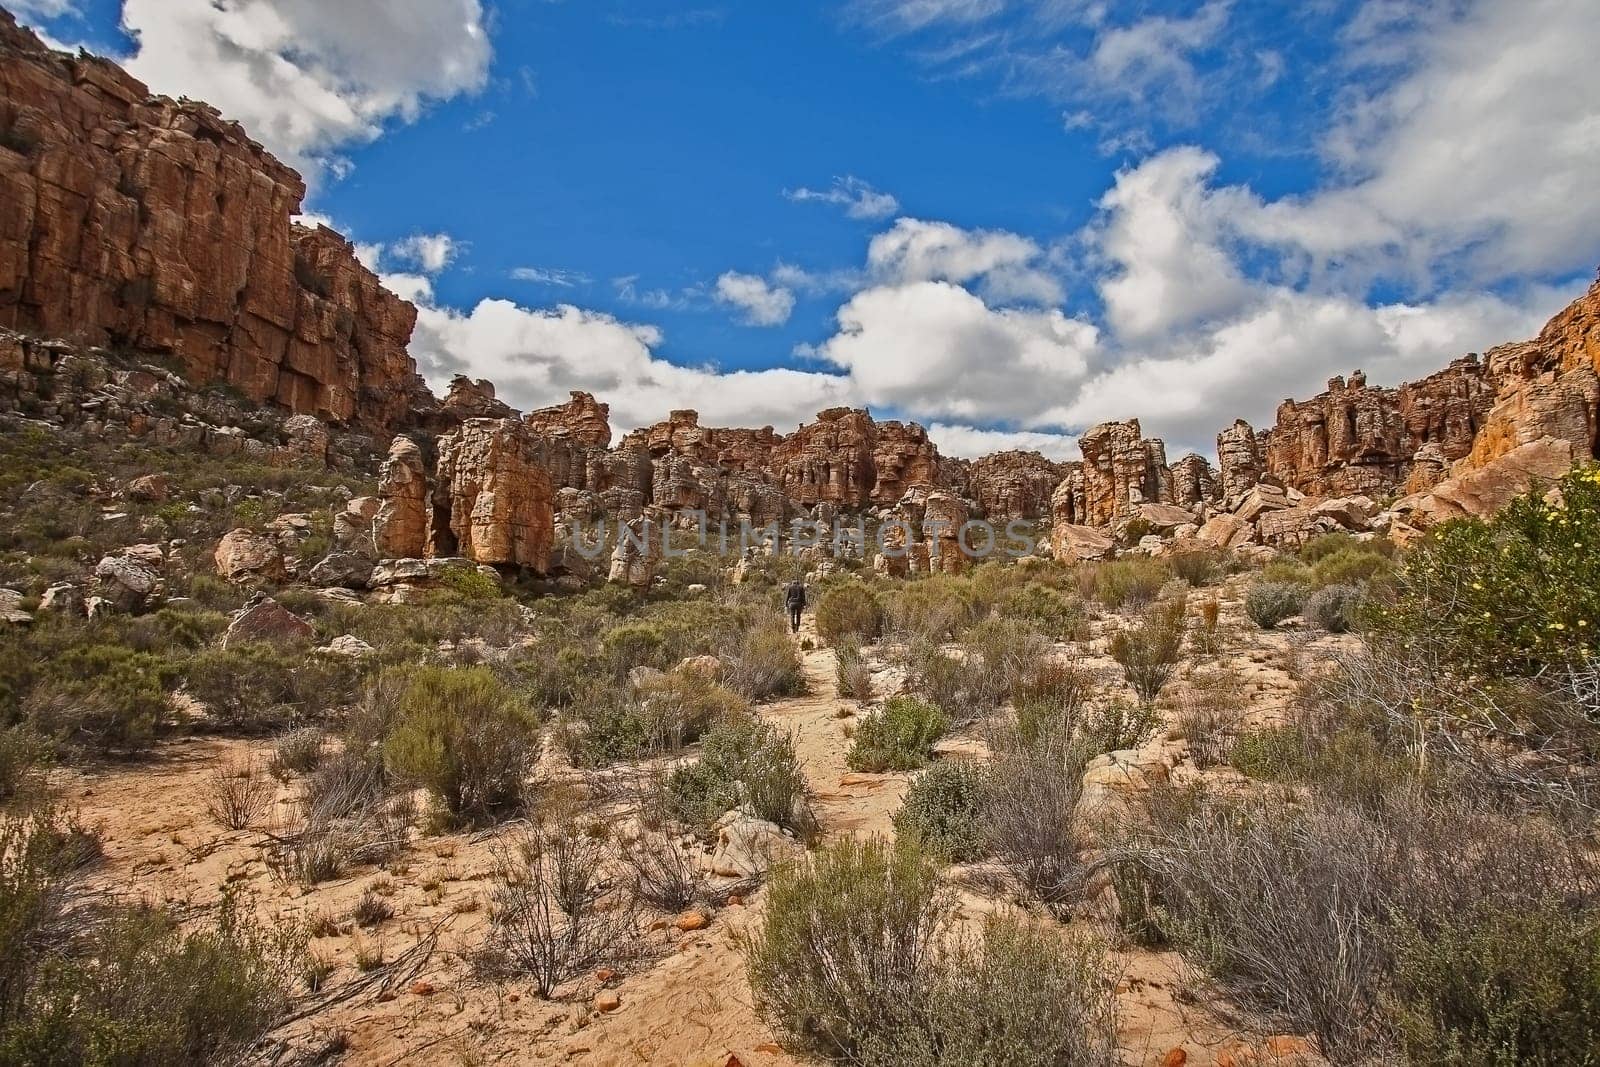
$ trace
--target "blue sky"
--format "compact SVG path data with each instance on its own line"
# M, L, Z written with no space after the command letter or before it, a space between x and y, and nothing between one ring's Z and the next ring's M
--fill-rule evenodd
M1388 383L1431 371L1462 352L1525 336L1587 284L1600 257L1600 199L1591 194L1600 154L1600 26L1585 0L1115 3L1086 0L835 0L811 4L621 0L23 0L18 14L57 41L115 55L158 90L211 100L309 178L308 210L355 240L370 263L423 309L412 351L436 385L458 370L489 378L519 407L560 401L569 388L590 388L612 404L618 430L693 405L711 422L791 426L822 406L844 402L930 424L947 450L966 455L1017 444L1070 458L1075 433L1099 420L1136 416L1177 451L1203 449L1236 415L1267 423L1277 402L1358 367Z

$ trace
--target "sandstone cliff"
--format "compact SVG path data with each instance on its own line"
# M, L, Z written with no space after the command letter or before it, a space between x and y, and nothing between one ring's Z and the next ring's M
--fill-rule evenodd
M172 356L194 384L228 383L253 400L368 429L390 429L402 421L420 384L406 348L416 316L415 308L384 289L336 232L293 225L306 189L299 176L206 104L159 97L108 60L53 52L0 9L0 324L25 332Z

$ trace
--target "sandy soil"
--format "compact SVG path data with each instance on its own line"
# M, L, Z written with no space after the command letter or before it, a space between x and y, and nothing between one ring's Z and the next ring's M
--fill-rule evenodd
M55 781L84 818L104 833L106 861L93 876L93 888L199 918L230 893L267 919L321 920L329 935L313 938L310 950L334 968L322 992L305 998L263 1062L285 1062L329 1043L345 1045L344 1064L426 1064L760 1065L797 1063L755 1017L737 939L759 916L763 894L717 911L704 929L681 934L664 915L646 939L647 959L621 974L581 983L557 1002L540 1001L526 982L491 982L476 977L465 956L482 939L495 842L518 832L515 825L483 833L417 837L402 860L307 889L287 881L269 865L273 832L291 818L295 784L278 785L273 815L260 830L222 831L207 809L214 774L269 755L269 743L207 739L173 742L139 764L57 773ZM1240 1046L1260 1046L1266 1034L1240 1029L1227 1007L1202 988L1173 953L1115 951L1124 1063L1222 1065L1270 1062L1241 1055ZM803 651L809 693L762 706L761 715L791 732L811 785L823 836L890 833L909 775L853 773L844 762L857 703L838 697L831 650ZM1300 674L1341 646L1340 639L1261 633L1244 626L1227 658L1229 703L1240 719L1258 723L1281 714ZM385 897L394 917L364 931L350 921L351 909L367 890ZM940 745L945 752L982 756L982 740L959 731ZM1184 773L1182 741L1163 735L1148 746ZM998 906L994 898L962 886L963 913L972 917ZM603 983L620 1003L608 1011L596 1010ZM1093 655L1088 662L1116 680L1108 660Z

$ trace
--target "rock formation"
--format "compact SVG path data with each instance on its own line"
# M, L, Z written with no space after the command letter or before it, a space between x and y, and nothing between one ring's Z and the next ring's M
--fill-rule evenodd
M1172 475L1165 461L1164 444L1160 439L1143 439L1138 420L1098 424L1083 434L1079 441L1084 458L1081 470L1083 485L1083 502L1076 521L1088 525L1105 525L1135 510L1143 502L1171 503L1173 497Z
M369 429L391 429L404 418L419 381L406 347L417 314L356 260L352 246L332 230L294 225L306 188L299 177L206 104L160 98L108 60L53 52L0 9L0 325L50 336L171 355L192 383L226 382L251 399Z
M401 436L394 439L380 470L378 489L381 503L373 520L375 551L380 558L418 558L426 552L430 519L430 507L426 472L421 450L411 437Z
M976 501L982 513L992 522L1004 522L1012 519L1033 520L1050 517L1052 495L1066 473L1066 465L1050 461L1037 452L1007 451L984 456L966 466L967 495Z
M523 567L538 573L547 572L553 539L553 491L549 475L538 460L527 428L516 419L470 419L438 441L438 457L431 494L432 509L428 543L429 556L441 557L460 556L480 564Z

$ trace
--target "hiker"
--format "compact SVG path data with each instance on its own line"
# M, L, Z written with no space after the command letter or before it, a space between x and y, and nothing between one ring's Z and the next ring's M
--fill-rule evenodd
M797 633L800 625L802 610L806 604L807 594L806 586L802 581L797 579L786 586L785 593L785 602L788 612L791 625L791 631Z

